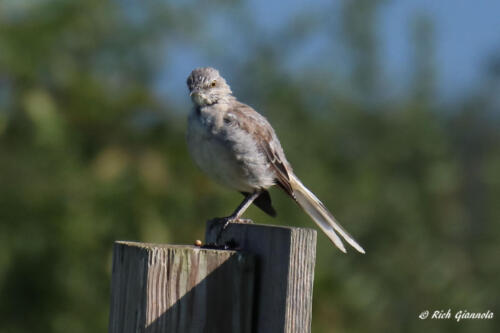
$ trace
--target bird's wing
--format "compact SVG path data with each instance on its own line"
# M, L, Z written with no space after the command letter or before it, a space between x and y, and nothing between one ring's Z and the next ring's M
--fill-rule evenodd
M340 225L329 211L313 193L306 188L294 174L292 169L285 157L280 143L273 129L264 117L248 106L239 102L235 107L228 111L230 117L237 122L237 126L251 134L261 150L267 158L271 169L275 172L276 182L294 199L325 233L330 239L342 252L347 252L339 235L358 251L365 254L364 250L344 228Z
M266 118L249 106L238 102L235 106L228 111L228 115L232 120L236 121L239 127L252 135L259 148L267 158L270 168L274 171L276 178L276 183L284 189L290 196L294 197L293 190L290 181L290 176L293 172L291 167L286 159L280 143L272 127L269 123Z

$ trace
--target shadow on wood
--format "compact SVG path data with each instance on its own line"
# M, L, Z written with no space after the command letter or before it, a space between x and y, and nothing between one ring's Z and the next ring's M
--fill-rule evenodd
M209 249L201 249L197 247L126 242L114 242L109 333L145 332L150 333L170 332L185 333L247 333L251 332L266 333L309 333L311 328L312 296L316 243L316 231L311 229L248 224L230 224L219 241L238 247L236 251ZM208 225L206 237L207 242L214 242L217 230Z
M254 261L252 255L235 251L209 250L186 246L158 245L124 242L116 242L114 247L111 307L109 332L145 332L150 333L173 332L185 333L208 332L251 332L251 312L252 306Z
M256 255L256 267L253 320L255 333L275 333L279 332L294 333L307 333L311 331L312 311L312 299L317 232L313 229L266 225L231 223L221 235L219 244L228 244L242 250ZM207 222L206 243L215 242L221 225L212 220Z

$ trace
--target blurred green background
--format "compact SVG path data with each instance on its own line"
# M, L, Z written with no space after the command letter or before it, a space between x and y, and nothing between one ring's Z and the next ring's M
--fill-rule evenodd
M112 242L118 240L191 244L195 239L203 239L205 219L229 214L241 199L240 195L219 187L197 170L187 154L185 142L186 118L190 105L184 81L192 68L207 65L218 67L240 99L259 109L272 123L298 176L318 195L367 251L367 255L340 254L323 235L319 235L314 292L312 332L500 332L499 319L477 321L421 320L417 317L423 310L492 311L500 317L500 111L500 49L481 59L478 80L459 93L445 95L439 69L450 64L436 56L436 19L417 10L405 24L410 50L404 64L404 79L389 81L381 48L388 38L380 33L378 17L387 10L389 1L336 1L334 5L321 1L280 19L276 3L271 15L262 2L256 13L253 3L228 1L171 3L163 1L63 0L1 0L0 5L0 332L105 332L107 328ZM260 223L313 227L308 217L277 188L271 191L279 217L274 220L252 207L246 215ZM271 22L272 29L263 28L265 21Z

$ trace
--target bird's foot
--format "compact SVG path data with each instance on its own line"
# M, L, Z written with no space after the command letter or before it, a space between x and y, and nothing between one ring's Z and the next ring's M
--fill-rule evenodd
M221 238L223 233L228 227L230 223L252 224L255 223L250 219L237 218L233 216L229 216L227 217L219 218L215 218L211 220L212 224L212 228L216 228L218 229L216 239L216 244L219 244Z
M237 218L230 216L231 217L226 217L221 219L225 222L222 229L224 230L228 227L230 223L249 224L253 224L254 222L250 219Z
M250 224L254 224L253 220L249 219L248 219L238 218L240 219L235 219L229 222L229 223L233 223Z
M215 218L210 221L216 225L221 225L222 223L222 229L226 229L229 225L231 223L249 224L253 224L254 222L250 219L238 218L232 217L234 216L228 216L230 217Z
M228 217L214 218L210 220L211 225L212 227L210 228L216 228L225 229L228 227L229 223L232 223L236 221L236 219L230 216Z
M209 228L210 228L209 232L214 232L216 235L215 239L215 243L211 244L212 246L220 248L224 248L220 244L220 242L223 232L234 219L235 218L231 219L231 217L224 217L220 218L214 218L209 221Z

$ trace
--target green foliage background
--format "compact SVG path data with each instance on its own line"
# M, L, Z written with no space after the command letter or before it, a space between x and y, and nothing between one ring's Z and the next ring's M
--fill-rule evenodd
M500 332L498 319L486 321L418 320L418 314L426 309L492 311L499 316L500 236L500 112L498 65L486 68L482 87L449 103L441 103L435 86L432 21L418 16L412 24L415 53L410 64L412 83L400 97L392 97L380 64L374 17L382 9L380 1L342 1L342 22L331 22L329 6L296 16L273 34L266 34L247 14L248 2L167 3L162 1L64 0L22 1L0 1L0 332L104 332L107 328L112 241L119 239L188 244L203 237L204 220L229 213L241 198L211 182L195 168L187 154L184 138L188 99L158 93L158 84L170 67L168 54L188 45L194 53L214 61L241 99L256 107L271 120L298 175L320 197L367 250L367 255L339 254L322 234L319 238L314 291L313 332ZM309 219L278 189L271 191L279 216L275 221L251 207L248 216L259 222L312 227ZM324 37L325 57L313 59L294 70L288 64L302 42L315 35ZM237 34L242 45L224 44L224 34ZM345 62L335 62L332 55L345 54ZM168 83L185 86L185 81Z

